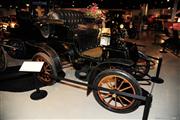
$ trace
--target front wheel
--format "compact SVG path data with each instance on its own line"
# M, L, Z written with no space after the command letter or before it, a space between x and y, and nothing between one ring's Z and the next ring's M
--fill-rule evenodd
M0 72L2 72L6 69L7 65L7 60L4 49L2 48L4 47L0 47Z
M100 73L96 78L93 84L94 87L98 87L103 88L110 90L113 90L130 94L135 95L142 95L142 92L140 87L134 77L124 71L123 71L115 69L113 70L106 70ZM101 90L93 90L93 94L96 100L100 105L109 110L118 113L128 113L133 111L137 109L141 102L140 100L134 99L130 97L124 96L120 96L114 93L114 94L111 93L107 91Z
M51 84L55 83L55 77L57 73L55 69L54 63L52 59L47 55L44 53L40 52L36 54L35 54L32 59L34 61L40 61L44 62L44 64L40 73L38 73L36 77L37 77L37 79L46 85L53 85Z

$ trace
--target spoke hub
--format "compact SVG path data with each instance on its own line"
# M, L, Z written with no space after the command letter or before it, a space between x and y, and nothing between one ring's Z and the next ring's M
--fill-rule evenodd
M115 94L113 94L112 97L115 98L118 96Z

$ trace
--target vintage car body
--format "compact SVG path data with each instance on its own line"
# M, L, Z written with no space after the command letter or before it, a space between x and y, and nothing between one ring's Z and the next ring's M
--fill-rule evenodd
M151 78L148 74L150 67L149 57L138 51L137 46L131 43L122 41L118 42L116 46L112 45L108 42L112 37L107 34L100 34L99 25L97 24L95 19L87 17L80 11L59 9L53 10L53 9L45 16L30 16L29 12L20 11L17 15L17 20L19 23L19 27L12 30L10 39L7 44L12 47L6 49L7 52L11 57L21 59L31 59L34 61L44 61L44 65L40 73L36 74L37 79L46 85L53 85L54 83L65 79L63 69L67 63L72 65L76 71L74 75L80 79L87 82L87 94L89 95L92 90L97 102L105 108L111 111L119 113L127 113L136 110L146 98L142 97L143 91L138 82L139 80L143 80L144 76L148 76L150 80ZM101 44L102 37L108 44ZM111 43L114 42L112 38Z
M4 48L0 46L0 72L4 71L6 69L7 65L7 59L5 53Z

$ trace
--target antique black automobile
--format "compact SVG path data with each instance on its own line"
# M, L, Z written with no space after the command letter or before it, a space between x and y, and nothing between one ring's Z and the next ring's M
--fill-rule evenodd
M92 91L95 98L98 103L105 108L111 111L119 113L127 113L136 110L145 98L143 96L143 90L138 82L145 79L143 78L147 75L151 81L151 77L148 73L150 69L150 64L149 57L138 51L136 45L128 42L119 42L116 46L112 46L111 43L117 41L108 33L101 33L95 19L87 17L85 14L77 10L57 9L46 9L47 5L47 2L33 1L30 6L32 8L26 9L27 5L17 11L17 19L19 24L18 28L11 30L11 38L7 44L13 47L14 49L9 48L5 50L11 57L19 59L31 59L34 61L43 61L45 62L41 72L37 74L36 78L46 85L53 85L54 83L65 79L63 69L67 63L72 65L76 71L76 76L83 81L87 82L87 95L89 95ZM159 78L158 74L155 78ZM160 70L160 65L159 67L158 73Z
M6 68L7 64L7 60L4 49L1 45L0 47L0 72L4 71Z
M8 23L0 22L0 72L2 72L6 69L7 65L7 58L5 54L4 45L4 43L5 39L4 41L5 37L4 36L5 32L4 25L8 25L6 24Z

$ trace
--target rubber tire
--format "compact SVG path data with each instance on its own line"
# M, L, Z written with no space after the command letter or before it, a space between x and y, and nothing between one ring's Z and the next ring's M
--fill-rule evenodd
M135 78L128 73L124 71L116 69L109 69L104 71L103 71L97 75L93 84L94 87L98 85L98 84L101 80L104 77L108 75L115 75L120 76L124 78L130 82L134 88L136 93L138 94L136 95L142 95L142 90L139 85ZM135 100L133 104L128 108L124 109L115 109L111 107L106 105L100 98L98 95L97 91L95 90L93 90L93 94L95 98L95 99L101 106L110 111L117 113L128 113L132 112L138 108L141 103L141 101L137 100Z
M43 83L43 84L48 85L53 85L55 83L55 79L54 79L57 74L56 69L55 71L55 66L53 61L47 54L40 52L38 53L36 53L32 58L33 62L34 60L35 62L37 57L41 57L45 60L43 60L44 62L44 66L46 64L50 65L50 69L52 70L51 76L51 80L47 81L46 81L42 79L37 76L36 79L37 79Z
M0 56L1 60L0 58L0 64L3 60L3 64L2 69L0 66L0 72L2 72L6 70L7 64L7 56L6 55L3 47L0 47Z

